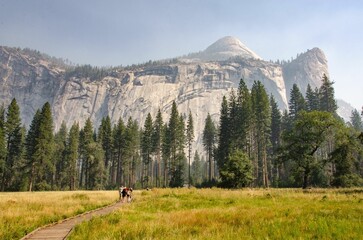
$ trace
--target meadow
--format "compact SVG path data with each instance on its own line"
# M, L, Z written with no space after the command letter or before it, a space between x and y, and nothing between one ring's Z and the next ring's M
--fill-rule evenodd
M76 226L69 239L207 239L343 239L363 239L363 189L313 189L304 191L300 189L252 189L234 190L212 189L153 189L149 191L134 191L134 201L130 204L125 204L117 211L109 215L95 218Z
M0 193L0 239L4 240L11 239L19 239L38 227L59 221L66 218L91 210L110 204L118 200L118 191L68 191L66 192L28 192Z

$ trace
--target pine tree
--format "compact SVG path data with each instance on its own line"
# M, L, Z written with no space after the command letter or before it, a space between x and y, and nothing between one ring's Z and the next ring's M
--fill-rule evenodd
M177 170L178 166L178 158L177 160L178 154L178 126L180 122L179 119L179 115L175 101L173 101L171 115L169 120L168 129L170 149L170 161L169 168L170 180L170 184L172 184L176 179L176 175L178 174Z
M230 138L234 140L229 142L229 147L230 149L234 149L238 147L238 142L236 141L239 137L240 133L238 129L240 128L239 123L239 107L237 101L237 97L233 88L230 94L228 109L228 113L229 119L228 117L229 124Z
M118 185L121 186L122 177L123 173L123 164L125 149L125 131L126 131L124 123L121 117L120 117L113 131L113 145L116 162L117 167L116 168L116 174L114 174L113 178L113 182Z
M149 112L146 119L144 124L144 128L142 134L142 139L141 146L144 169L142 169L142 177L143 175L142 183L142 187L149 187L149 184L153 182L151 180L152 168L149 166L152 165L152 160L151 156L152 152L152 141L153 125L153 121L150 113Z
M163 123L164 125L163 120L160 109L159 109L154 123L153 130L152 138L153 152L156 156L156 162L157 160L156 169L156 181L155 185L156 187L160 187L161 186L160 181L161 175L160 177L161 169L161 159L162 149Z
M310 84L307 85L306 98L306 110L309 111L315 111L319 110L319 93L317 88L313 91L310 85Z
M29 178L29 191L32 191L34 185L37 177L37 173L38 165L39 165L36 160L35 155L36 148L38 135L39 135L39 127L41 115L39 108L36 112L30 125L30 127L26 137L25 144L26 152L26 156L27 174Z
M125 183L121 185L127 186L134 187L134 186L136 182L136 168L138 167L139 163L139 156L138 151L140 147L140 140L138 123L135 121L130 117L128 120L125 133L125 149L124 174L124 178L122 182Z
M269 171L270 163L267 154L268 147L270 143L271 118L269 98L264 87L261 82L257 81L258 82L254 82L251 93L252 102L252 106L255 124L254 124L255 152L255 172L255 176L258 182L256 183L260 183L265 187L269 187Z
M271 138L270 136L272 147L272 153L275 153L280 144L281 131L282 117L281 113L279 109L276 101L273 96L273 95L270 96L271 114Z
M293 86L290 92L289 110L289 114L292 119L295 120L297 117L299 112L300 112L306 108L305 104L305 100L300 90L296 84L293 84Z
M323 75L322 84L319 90L320 102L320 111L324 111L332 113L335 115L336 115L337 105L334 94L334 90L333 86L334 82L331 82L328 77L325 74Z
M52 158L54 150L53 124L50 104L48 102L43 105L40 113L39 124L38 132L36 142L34 156L35 162L37 163L36 174L37 178L35 188L37 190L50 190L53 186L54 181L55 165L54 159Z
M14 178L16 171L16 166L21 159L23 146L22 145L22 131L20 115L20 111L19 107L15 98L14 98L8 107L6 115L6 120L4 126L5 126L5 130L6 148L7 150L5 158L5 165L2 176L1 185L1 191L10 190L15 190L13 184Z
M209 167L208 182L212 181L213 175L213 163L212 165L213 159L213 153L215 145L216 135L216 129L211 117L209 113L208 113L207 117L205 120L205 125L203 133L203 144L206 151L207 152Z
M80 151L82 156L81 169L81 177L80 184L84 180L83 186L87 189L103 189L106 184L107 179L104 158L104 152L100 143L95 141L96 137L94 131L92 122L89 117L86 122L82 132L80 135Z
M68 187L67 175L67 171L66 169L68 164L67 161L67 138L68 132L67 127L65 122L63 121L59 130L55 135L54 137L55 147L54 155L55 167L55 182L56 188L61 189L65 189L65 187Z
M168 187L169 181L169 174L170 170L171 150L171 144L170 131L167 123L165 123L163 127L162 147L162 151L163 167L163 187Z
M114 167L115 163L112 158L112 132L111 121L109 116L105 116L107 117L102 118L100 128L99 126L98 135L98 142L100 143L105 154L104 159L104 165L108 175L109 175L108 180L108 185L112 184L111 183L111 176L114 175Z
M76 190L78 187L78 175L79 169L78 169L79 149L79 124L75 122L70 129L67 141L67 162L68 166L66 166L66 170L67 174L66 173L69 189L70 190Z
M186 130L184 118L182 114L180 114L177 129L177 171L174 177L173 184L173 186L177 187L181 187L184 186L185 177L185 173L187 169L187 160L185 152L186 142L186 133L185 135Z
M229 124L230 126L228 108L228 103L226 97L224 96L221 104L220 121L219 133L218 138L217 161L219 169L222 169L227 160L229 153L229 146L232 139L231 140Z
M281 134L282 116L277 104L272 94L270 97L271 115L271 134L270 138L271 146L270 157L271 155L274 160L279 146L280 146L281 138ZM271 176L275 186L276 186L278 181L279 175L278 164L275 160L272 165L272 174Z
M250 139L251 124L252 108L251 95L243 79L241 79L240 82L238 91L237 102L237 119L238 119L236 128L237 135L237 139L234 140L237 142L237 148L247 152L249 151Z
M203 180L203 173L202 164L198 151L195 151L194 158L194 159L191 166L191 180L192 184L196 186L200 186Z
M189 112L188 120L187 124L186 137L188 149L188 184L190 188L191 182L191 159L192 145L194 138L194 133L193 118L191 112Z
M93 133L93 126L92 121L88 118L85 123L85 125L80 134L80 142L81 166L80 185L86 189L90 189L89 176L89 172L91 158L91 154L89 150L89 146L94 142Z

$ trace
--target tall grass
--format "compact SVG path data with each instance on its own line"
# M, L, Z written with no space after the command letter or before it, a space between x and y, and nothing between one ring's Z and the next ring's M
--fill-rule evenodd
M267 190L249 189L232 191L217 189L206 189L202 190L190 189L154 189L150 191L136 192L133 204L127 204L115 212L107 216L95 218L76 227L69 239L235 239L363 239L363 189L357 189L327 190L321 189L306 191L291 189L275 189Z
M38 227L58 221L62 219L82 213L99 207L104 206L116 201L118 197L117 191L76 191L74 192L35 192L5 193L0 193L0 239L19 239Z

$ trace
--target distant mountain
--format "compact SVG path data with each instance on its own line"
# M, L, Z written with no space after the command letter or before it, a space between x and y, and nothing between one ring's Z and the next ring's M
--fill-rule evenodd
M15 97L20 105L23 122L28 126L31 121L36 110L48 101L52 106L55 129L58 129L63 120L70 126L75 120L82 126L89 116L97 127L102 118L108 114L114 123L121 117L125 120L129 117L137 119L142 126L148 113L155 117L159 107L163 113L164 120L167 121L170 114L172 101L176 101L179 111L186 116L190 110L195 120L196 141L200 150L202 141L201 133L204 127L204 120L209 112L217 124L219 118L220 106L223 96L227 96L232 88L236 88L242 77L250 88L255 80L259 80L264 84L268 92L274 95L281 109L286 109L288 104L288 97L293 83L297 83L304 93L308 83L313 87L319 87L323 74L328 74L327 60L322 50L315 48L299 55L296 59L288 62L276 63L262 60L258 55L241 43L238 39L231 37L224 37L211 45L201 52L172 60L151 62L147 64L105 69L88 66L77 67L68 65L58 59L48 57L35 51L24 51L16 48L0 47L0 101L7 105Z
M337 99L338 110L337 111L338 115L342 117L343 118L345 122L350 122L350 118L352 114L352 112L355 108L350 104L341 99Z
M189 59L198 61L220 61L227 60L233 57L239 56L245 59L263 59L247 47L238 39L230 36L226 36L218 40L203 51L198 53L191 54L185 59Z

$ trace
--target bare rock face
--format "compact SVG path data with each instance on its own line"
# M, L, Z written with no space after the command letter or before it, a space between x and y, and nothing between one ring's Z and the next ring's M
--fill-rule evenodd
M254 53L242 44L238 39L227 37L216 42L204 51L193 56L192 61L188 61L184 58L173 61L161 61L156 63L140 65L132 68L118 68L96 79L76 74L71 75L67 74L67 66L60 64L52 58L47 57L34 51L29 52L14 48L0 47L0 100L7 106L14 96L20 105L23 123L29 125L37 109L41 108L44 103L48 101L52 105L55 131L59 128L63 120L69 126L77 121L82 126L89 116L97 127L104 116L109 115L114 124L120 117L125 121L131 117L143 125L148 113L155 117L159 107L163 115L164 121L168 121L171 110L172 101L176 101L179 111L186 116L191 110L195 122L196 144L201 148L204 121L209 112L217 124L223 96L228 96L231 89L236 88L242 77L250 88L254 81L260 80L266 88L267 92L274 95L281 109L286 109L288 101L287 97L293 83L297 83L301 89L305 89L308 82L312 87L319 86L323 73L327 74L327 62L322 51L318 49L311 50L289 63L279 64L263 61ZM196 60L198 56L203 60Z
M42 107L45 102L53 103L53 100L58 93L61 86L64 69L61 69L53 65L48 61L41 58L35 54L29 55L19 49L3 47L0 47L0 100L6 107L14 97L15 98L20 106L23 123L29 125L36 110Z
M306 92L307 86L309 83L312 88L313 89L321 87L323 73L329 77L328 69L327 60L323 51L318 48L314 48L302 54L301 54L295 59L290 62L283 65L284 78L287 90L288 90L287 94L289 97L289 92L292 88L293 84L296 83L303 94L307 93Z
M238 39L234 37L228 36L220 39L215 42L202 52L189 55L187 58L202 61L215 61L228 60L229 58L239 56L245 59L262 59L255 53L246 46Z

